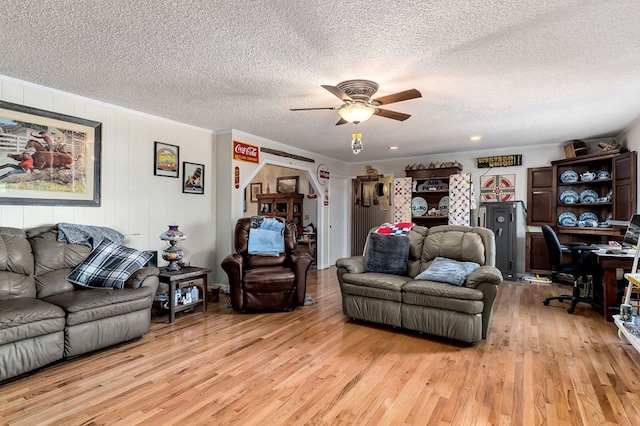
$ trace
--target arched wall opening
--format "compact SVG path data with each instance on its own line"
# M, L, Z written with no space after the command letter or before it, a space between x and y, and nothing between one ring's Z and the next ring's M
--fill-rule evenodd
M298 176L298 193L304 194L302 223L303 227L312 224L316 232L316 268L321 269L327 267L322 248L325 243L323 233L325 223L322 212L322 200L323 188L319 183L315 172L315 168L283 162L271 159L265 159L241 182L241 189L245 195L241 201L243 216L247 217L257 214L259 205L256 201L252 201L252 196L258 187L262 193L276 193L276 177L293 176ZM254 190L252 193L252 185Z

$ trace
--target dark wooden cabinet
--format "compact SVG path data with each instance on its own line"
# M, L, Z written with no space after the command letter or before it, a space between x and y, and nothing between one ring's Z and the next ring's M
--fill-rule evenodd
M265 194L257 194L259 210L259 215L279 216L295 222L298 226L302 224L304 194L292 193L267 193Z
M444 197L449 197L449 180L451 175L460 173L463 168L453 167L440 168L417 170L406 170L406 176L413 178L412 202L417 197L424 199L427 204L427 210L435 208L438 214L430 215L426 213L423 215L412 215L412 221L418 225L428 227L448 224L448 211L441 213L439 206Z
M636 209L636 151L622 153L616 152L593 154L553 161L549 167L528 168L527 197L527 224L534 226L550 225L555 229L561 242L578 241L589 243L605 243L610 240L620 240L626 227L614 226L581 227L577 224L570 226L559 222L561 215L575 217L577 222L586 217L595 217L600 225L608 220L628 221ZM544 263L548 264L546 246L541 233L527 233L526 246L526 268L528 272L548 272ZM586 173L596 173L606 170L610 175L596 177L590 180L581 177ZM575 172L578 177L575 181L563 178L563 173ZM562 196L567 193L576 193L577 201L566 202L567 198ZM594 194L593 199L582 195L588 193Z
M527 224L532 225L540 225L549 224L555 222L556 214L556 204L554 167L549 166L548 167L532 168L528 168L528 182L527 203L528 209Z
M636 193L636 164L637 158L635 152L628 152L613 158L613 179L614 183L613 188L613 217L617 220L628 220L636 211L635 195Z
M526 251L525 268L527 272L547 274L551 272L551 266L549 260L548 252L545 240L542 232L526 232Z

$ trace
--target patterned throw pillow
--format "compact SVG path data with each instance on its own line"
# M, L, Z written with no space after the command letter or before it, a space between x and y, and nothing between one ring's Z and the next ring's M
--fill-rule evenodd
M429 267L413 279L418 280L426 280L451 284L459 286L463 285L469 275L481 266L477 263L473 262L463 262L437 256Z
M119 289L123 288L125 282L133 272L139 269L149 261L153 255L149 252L143 252L117 244L111 241L105 239L90 253L88 257L75 268L66 278L70 282L83 286L96 287L107 287Z

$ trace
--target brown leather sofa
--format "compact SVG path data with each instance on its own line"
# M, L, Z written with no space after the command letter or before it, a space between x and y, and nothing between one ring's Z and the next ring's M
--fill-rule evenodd
M304 304L306 289L306 276L313 259L309 253L298 249L297 242L297 228L294 222L286 220L284 231L285 252L277 256L249 255L248 249L250 218L240 218L236 224L234 238L235 253L227 256L221 265L229 278L231 304L233 309L237 311L268 311L293 309Z
M471 343L475 343L486 338L489 328L493 304L503 276L495 266L495 237L493 231L486 228L450 225L441 225L430 228L415 226L409 233L409 251L406 276L366 271L366 256L356 256L336 260L337 273L341 289L343 313L352 318L399 327ZM457 286L441 282L413 279L428 268L438 256L458 261L477 263L481 266L469 275L461 286Z
M91 253L91 248L81 245L57 242L57 230L55 226L44 226L29 230L5 227L0 227L0 382L62 359L79 355L142 336L149 331L151 309L158 285L158 268L141 268L131 275L122 290L77 288L64 278Z

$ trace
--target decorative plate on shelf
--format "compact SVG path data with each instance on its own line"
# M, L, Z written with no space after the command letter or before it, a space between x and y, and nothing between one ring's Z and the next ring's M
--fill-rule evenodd
M448 214L449 204L449 198L448 196L444 196L440 199L439 203L438 208L443 215L444 213L442 212L447 212Z
M576 214L574 214L570 212L565 212L561 214L560 214L558 218L558 223L562 226L576 226L577 219L575 215Z
M560 181L563 183L568 183L577 182L578 180L578 173L572 170L567 170L560 175Z
M583 203L593 203L598 201L599 196L597 192L593 190L589 189L582 191L580 195L580 201Z
M596 179L600 180L601 179L609 179L611 178L611 174L609 171L605 170L600 170L596 172Z
M598 222L598 217L595 213L591 212L585 212L580 215L579 218L580 221L593 221Z
M562 203L569 204L573 204L579 201L580 200L580 196L579 195L576 191L572 190L567 190L562 192L560 196L560 200Z
M411 207L413 216L421 216L425 215L428 209L428 204L426 200L424 198L420 197L413 197Z

